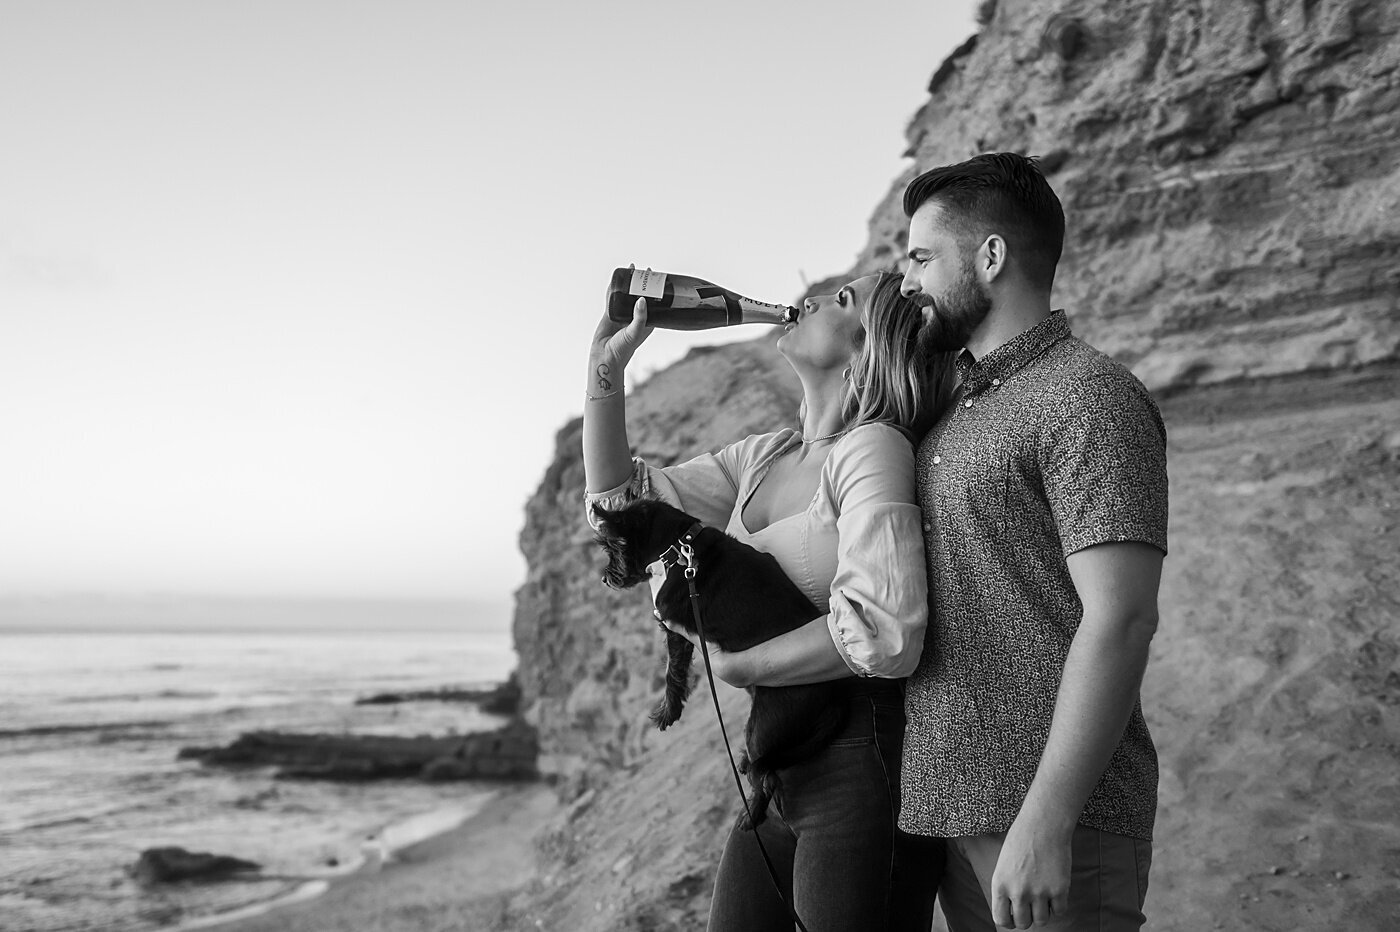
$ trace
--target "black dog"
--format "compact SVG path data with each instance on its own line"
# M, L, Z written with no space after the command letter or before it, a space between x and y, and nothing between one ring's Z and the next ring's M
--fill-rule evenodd
M699 607L707 641L727 651L740 651L802 626L821 614L806 596L791 582L773 557L712 528L698 526L696 519L662 501L640 500L617 510L594 508L599 522L596 539L610 558L602 580L612 588L627 589L649 579L648 567L692 531ZM746 729L747 771L753 790L752 825L761 824L778 781L775 770L805 760L824 748L845 725L847 704L845 689L838 681L799 686L748 688L753 703ZM665 695L650 716L661 730L678 720L691 687L692 642L667 630L668 654ZM656 607L660 616L694 632L695 624L684 567L669 559L666 581L657 594Z

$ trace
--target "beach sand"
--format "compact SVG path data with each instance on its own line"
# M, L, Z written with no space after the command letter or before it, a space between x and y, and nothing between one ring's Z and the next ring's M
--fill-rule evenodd
M334 883L324 894L314 899L277 906L257 915L210 926L218 932L471 932L504 932L506 906L513 894L531 881L536 869L535 836L559 809L556 795L546 784L504 787L477 812L458 827L403 849L378 871L358 873Z

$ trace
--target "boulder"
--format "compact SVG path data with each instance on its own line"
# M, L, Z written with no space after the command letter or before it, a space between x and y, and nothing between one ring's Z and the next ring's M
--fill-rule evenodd
M146 885L176 882L185 880L210 881L225 879L236 874L242 874L261 870L261 865L232 856L200 852L191 852L175 845L145 849L131 869L132 876L139 882Z

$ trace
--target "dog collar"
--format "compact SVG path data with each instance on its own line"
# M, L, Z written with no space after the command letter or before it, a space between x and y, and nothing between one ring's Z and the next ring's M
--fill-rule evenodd
M665 551L661 554L660 558L668 571L672 566L680 565L685 567L688 575L693 576L695 571L694 541L703 528L702 522L696 521Z

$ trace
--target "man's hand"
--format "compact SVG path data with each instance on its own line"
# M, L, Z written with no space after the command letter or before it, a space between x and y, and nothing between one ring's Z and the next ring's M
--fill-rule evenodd
M1067 832L1038 828L1030 824L1023 811L1006 834L991 882L992 915L997 925L1005 928L1028 929L1031 925L1066 915L1067 911L1072 859L1071 852L1073 827Z
M1001 927L1026 929L1034 922L1064 915L1068 908L1072 841L1075 824L1121 737L1136 700L1157 620L1156 603L1163 553L1151 545L1131 541L1096 545L1070 555L1066 563L1085 611L1067 656L1047 744L1022 808L1006 837L992 878L992 916Z

